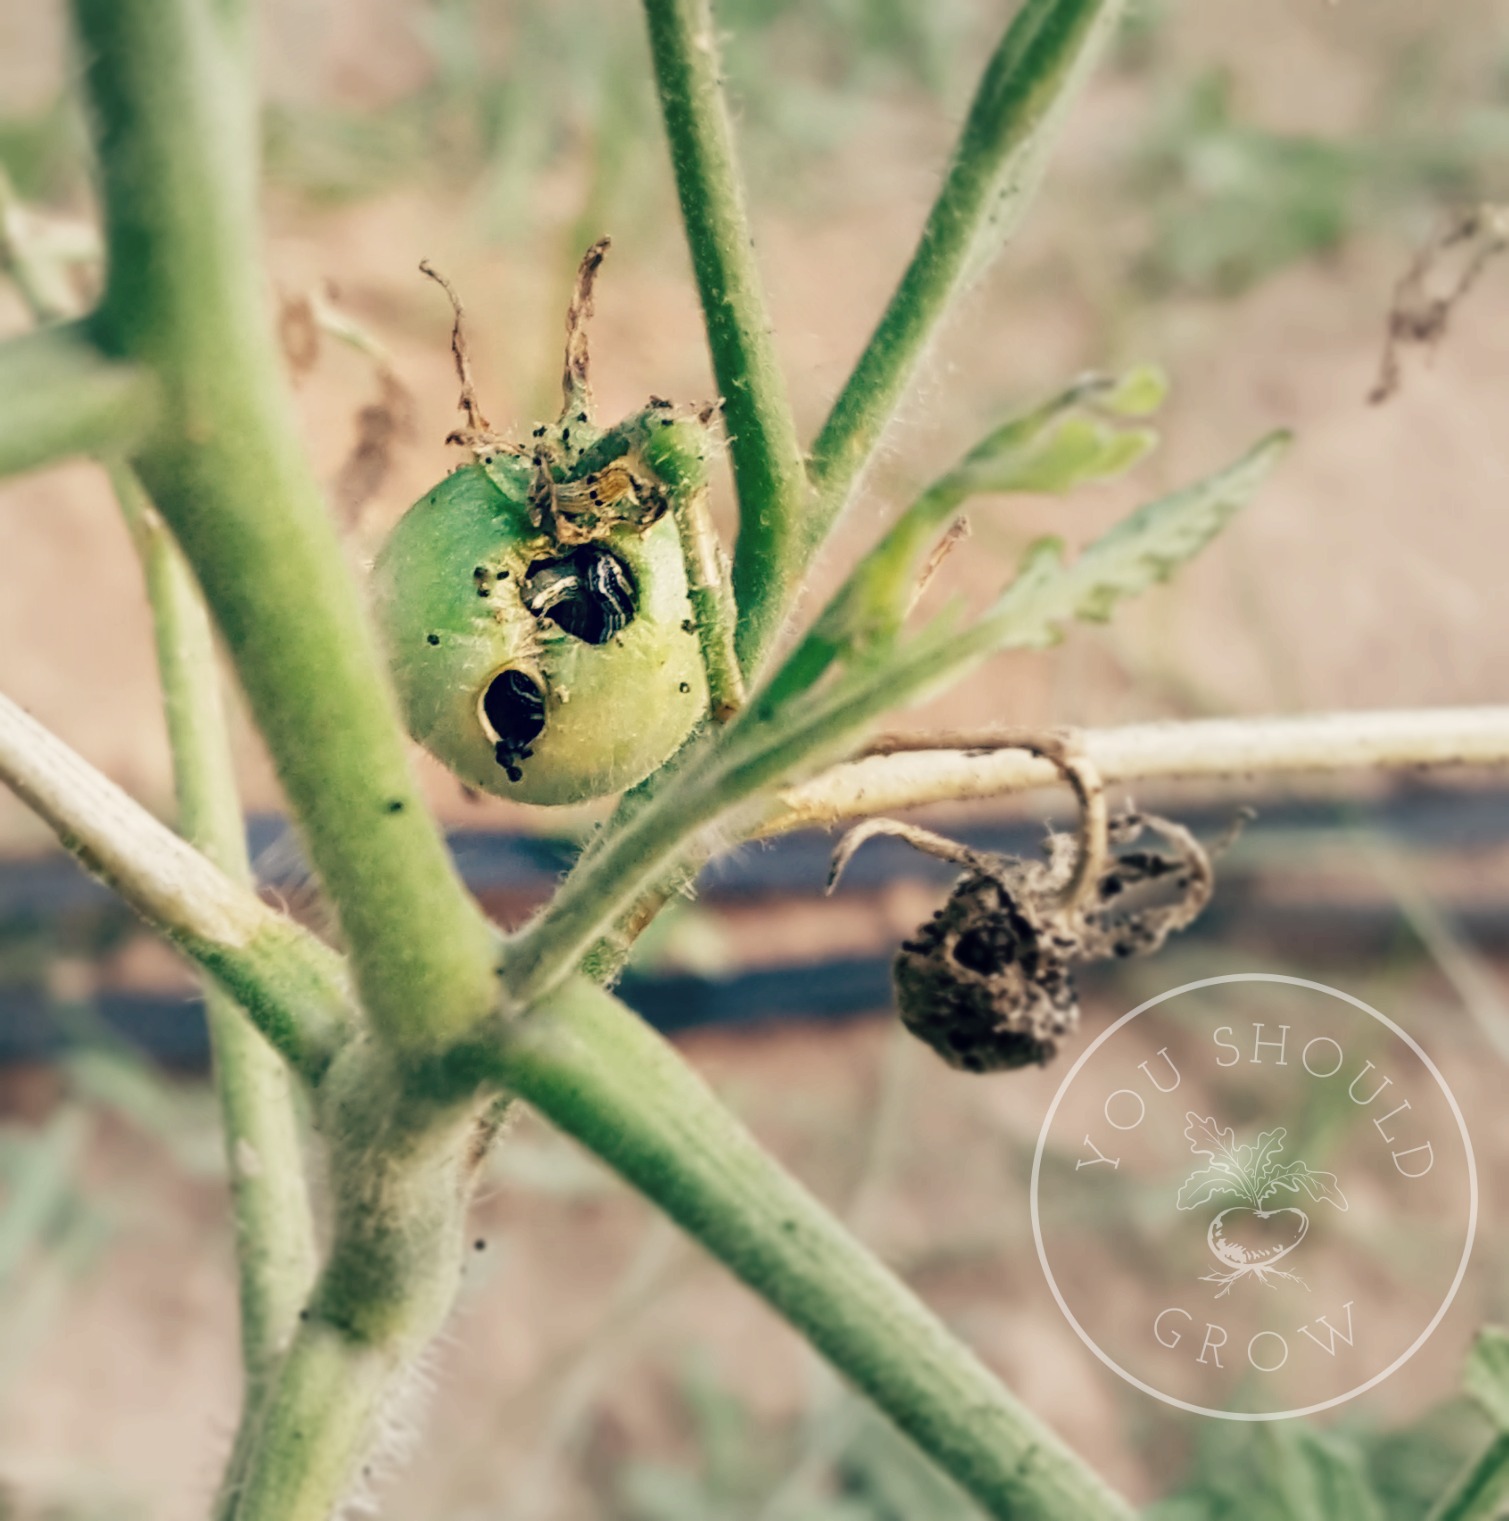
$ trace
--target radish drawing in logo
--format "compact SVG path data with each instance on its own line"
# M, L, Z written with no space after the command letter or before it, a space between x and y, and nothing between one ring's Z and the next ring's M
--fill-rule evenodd
M1298 1275L1276 1266L1299 1246L1309 1230L1309 1215L1295 1204L1268 1209L1265 1204L1282 1190L1298 1196L1302 1190L1312 1203L1327 1202L1344 1212L1349 1207L1333 1173L1312 1170L1304 1161L1279 1161L1286 1130L1280 1127L1260 1134L1255 1144L1237 1144L1232 1128L1219 1128L1212 1117L1201 1118L1190 1110L1184 1133L1195 1153L1210 1160L1190 1174L1179 1191L1177 1206L1180 1211L1194 1210L1221 1196L1243 1201L1225 1208L1209 1223L1207 1244L1223 1270L1202 1275L1201 1280L1223 1285L1215 1297L1224 1297L1236 1282L1250 1275L1272 1288L1277 1277L1308 1287Z

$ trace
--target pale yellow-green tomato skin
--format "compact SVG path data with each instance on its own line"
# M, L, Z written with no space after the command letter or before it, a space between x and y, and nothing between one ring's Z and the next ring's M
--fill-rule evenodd
M410 734L466 784L498 796L533 804L560 805L620 792L644 779L672 755L706 710L707 691L675 523L669 513L643 533L624 526L601 541L627 568L636 590L637 616L603 644L593 646L529 611L520 590L532 563L562 553L527 519L528 476L509 459L486 469L477 464L455 471L409 509L378 554L371 580L373 604ZM544 728L516 765L520 779L511 781L480 711L482 696L501 669L527 672L544 691Z

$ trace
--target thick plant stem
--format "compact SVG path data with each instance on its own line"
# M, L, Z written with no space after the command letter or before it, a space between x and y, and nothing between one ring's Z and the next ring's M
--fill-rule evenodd
M645 0L650 46L683 217L703 311L715 378L720 392L740 510L740 525L733 567L733 588L739 614L738 653L746 675L752 674L777 631L805 564L803 520L808 498L806 475L785 383L775 352L735 157L730 123L721 87L715 25L708 0Z
M82 324L66 324L28 333L0 344L0 479L81 454L107 454L127 451L140 441L157 415L159 390L147 368L104 355Z
M243 1420L251 1419L272 1366L287 1347L312 1284L317 1262L310 1206L289 1069L234 1001L206 976L204 994L230 1179L239 1272L243 1364L246 1377ZM141 558L154 620L158 662L178 794L180 832L233 881L250 887L252 878L210 623L191 573L130 468L118 464L110 469L111 481Z
M308 932L265 905L149 813L10 700L0 694L0 778L50 826L86 869L100 878L191 959L214 975L247 1011L270 1045L311 1085L320 1083L336 1049L346 1039L354 1017L352 996L343 959Z
M498 1078L621 1173L776 1309L992 1515L1017 1521L1129 1517L1127 1506L995 1379L887 1270L768 1156L667 1044L596 987L579 978L550 1001L550 1018L518 1020L500 1031L495 1052Z
M496 1107L494 1094L448 1096L440 1105L412 1093L414 1068L374 1043L358 1043L341 1054L321 1094L321 1128L329 1144L333 1238L328 1259L288 1355L276 1371L257 1422L222 1492L220 1521L321 1521L362 1493L371 1455L383 1456L382 1416L402 1394L404 1377L443 1324L460 1280L465 1212L478 1164L495 1129L484 1117Z
M414 783L386 671L294 425L258 263L256 115L244 40L220 7L207 0L75 0L101 161L109 268L105 299L91 326L106 349L151 367L161 384L162 425L133 459L145 485L191 563L233 659L347 943L363 1004L382 1037L397 1047L435 1049L491 1007L493 935L459 879Z
M399 1359L391 1348L366 1346L326 1323L301 1327L265 1406L257 1435L266 1450L287 1454L287 1460L249 1465L244 1474L234 1476L221 1496L216 1521L326 1521L349 1496L372 1439L372 1429L394 1378Z
M1030 204L1067 108L1124 9L1124 0L1025 0L986 68L946 176L911 261L866 348L834 404L812 448L810 472L817 496L804 524L804 553L810 554L830 530L872 454L948 309L1018 228Z

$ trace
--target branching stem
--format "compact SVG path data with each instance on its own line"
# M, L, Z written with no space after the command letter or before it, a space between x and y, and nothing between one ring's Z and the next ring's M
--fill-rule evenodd
M216 1076L236 1235L244 1374L243 1429L253 1420L272 1367L288 1343L314 1276L316 1257L312 1219L289 1068L228 994L206 973L202 985ZM131 468L116 460L106 468L142 567L154 623L157 657L184 837L238 884L250 886L252 878L210 622L189 568ZM73 316L67 269L38 246L0 168L0 261L39 324Z
M319 1081L354 1016L349 984L340 958L298 926L279 915L212 865L202 854L161 823L10 700L0 694L0 778L46 822L87 869L100 878L195 962L209 970L241 1003L271 1045L310 1083Z
M752 675L775 635L806 564L802 519L808 508L807 481L784 378L777 362L721 85L715 25L708 0L645 0L650 46L686 233L700 295L715 379L720 392L740 510L740 527L734 560L733 587L739 615L738 652L745 672Z
M1348 712L1249 719L1194 720L1079 731L1076 742L1106 782L1284 775L1366 769L1411 772L1432 767L1509 765L1509 707ZM766 836L929 804L978 799L1051 785L1058 775L1050 762L1000 747L1000 730L880 740L865 758L847 762L782 792L780 812L756 828L757 835Z
M669 1046L602 992L579 978L552 999L549 1021L529 1019L501 1028L493 1057L497 1077L622 1174L772 1305L996 1518L1106 1521L1130 1516L1123 1502L1004 1389L910 1292L767 1155Z

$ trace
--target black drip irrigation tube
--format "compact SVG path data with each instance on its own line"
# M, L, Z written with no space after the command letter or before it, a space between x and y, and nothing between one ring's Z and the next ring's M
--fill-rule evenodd
M137 932L136 922L112 894L59 854L0 864L0 1064L51 1059L103 1027L170 1066L193 1069L208 1062L208 1042L197 998L171 993L100 991L84 1010L71 1010L35 982L2 980L19 944L77 956L102 953ZM631 970L618 986L624 999L660 1030L672 1034L707 1026L841 1019L882 1012L892 1006L889 953L830 957L708 975ZM1409 940L1399 910L1386 896L1357 901L1263 895L1238 852L1226 862L1216 900L1181 942L1281 949L1286 957L1324 962L1385 954ZM1361 828L1412 854L1480 852L1509 846L1509 791L1462 791L1415 787L1366 805L1293 801L1264 807L1257 829L1280 831L1298 844ZM504 923L517 919L547 897L575 853L569 840L461 829L450 836L456 860L470 888ZM737 850L708 868L699 885L699 901L708 906L754 907L762 900L817 899L836 836L807 831ZM846 873L842 891L847 897L874 895L902 879L933 884L941 896L955 872L893 840L882 837L859 853ZM273 897L297 900L308 879L282 820L259 816L248 832L264 887ZM1044 837L1042 824L985 822L961 828L959 836L983 851L1034 854ZM1509 946L1508 895L1452 914L1461 932L1484 947ZM1233 812L1228 808L1180 809L1180 820L1206 839L1223 831Z

